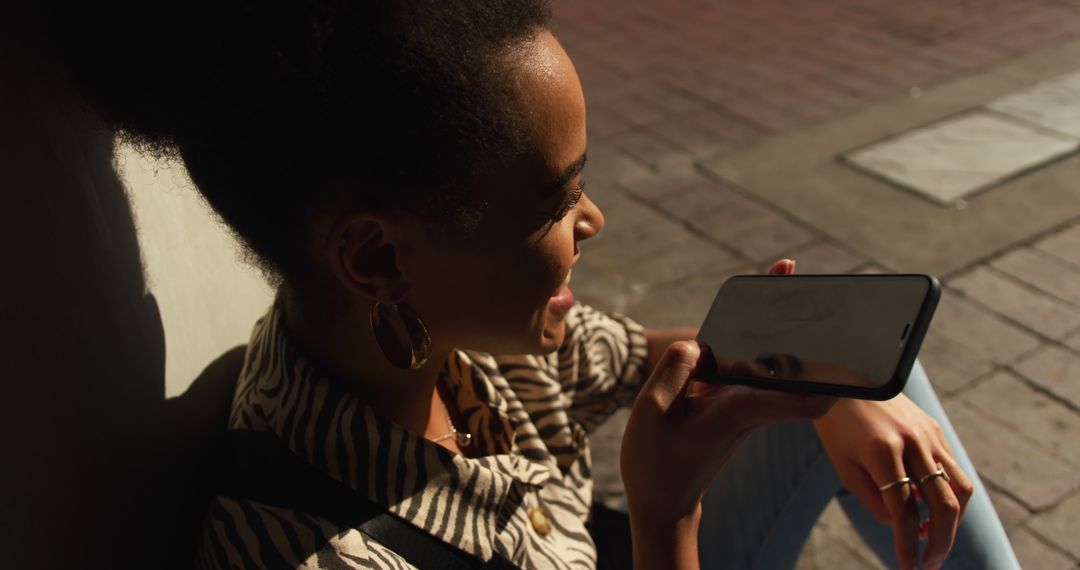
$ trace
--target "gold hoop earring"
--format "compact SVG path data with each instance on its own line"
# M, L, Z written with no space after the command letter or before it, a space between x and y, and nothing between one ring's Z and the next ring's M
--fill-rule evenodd
M406 304L384 304L377 301L371 305L369 317L375 340L383 354L391 364L403 369L417 369L423 366L431 355L431 339L422 318Z

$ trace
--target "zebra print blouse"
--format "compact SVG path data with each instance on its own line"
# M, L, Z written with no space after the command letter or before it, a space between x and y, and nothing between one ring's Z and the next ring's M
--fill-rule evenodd
M456 350L441 370L481 457L464 458L381 417L355 397L341 390L300 352L284 328L282 314L276 303L254 327L231 410L230 429L268 430L305 461L435 537L486 560L496 553L525 568L595 567L595 548L584 525L591 504L591 461L586 433L635 396L645 368L646 346L642 326L620 315L607 315L585 305L575 305L567 315L566 341L556 353L544 356L500 356ZM310 514L225 495L214 498L204 521L198 563L205 568L412 568L402 557L353 528L343 528Z

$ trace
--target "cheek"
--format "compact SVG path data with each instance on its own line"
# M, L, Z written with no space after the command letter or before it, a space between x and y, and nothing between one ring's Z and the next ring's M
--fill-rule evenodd
M561 311L552 310L548 305L551 296L559 291L563 281L575 261L575 247L572 226L568 223L554 229L537 244L535 259L536 275L532 295L534 311L530 325L531 338L534 343L539 342L535 351L548 352L557 348L562 343L565 327L565 314Z
M563 316L548 310L547 300L555 293L573 262L574 256L573 233L556 226L540 239L512 248L479 247L460 251L442 251L429 257L422 276L418 275L414 295L417 310L428 320L433 339L437 333L442 341L459 347L491 352L548 352L558 347L564 334Z

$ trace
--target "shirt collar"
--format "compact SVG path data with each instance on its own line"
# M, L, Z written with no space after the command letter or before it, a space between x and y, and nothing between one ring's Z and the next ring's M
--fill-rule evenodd
M258 429L272 432L296 455L395 514L439 538L485 559L490 558L494 535L499 532L527 486L543 486L556 468L551 455L524 455L516 442L537 437L536 430L499 372L493 358L482 353L454 351L441 371L471 435L483 457L465 458L408 431L377 413L355 396L344 390L299 351L285 328L283 312L277 302L254 328L238 387L230 423L232 429ZM462 534L459 528L463 521L476 531ZM447 507L461 511L447 514Z

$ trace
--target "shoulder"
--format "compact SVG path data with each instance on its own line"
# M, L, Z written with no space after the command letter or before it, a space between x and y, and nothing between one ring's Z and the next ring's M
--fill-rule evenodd
M272 506L249 500L218 495L212 502L204 519L197 563L198 568L380 568L409 569L414 568L397 554L352 528L342 528L322 518L291 509Z

